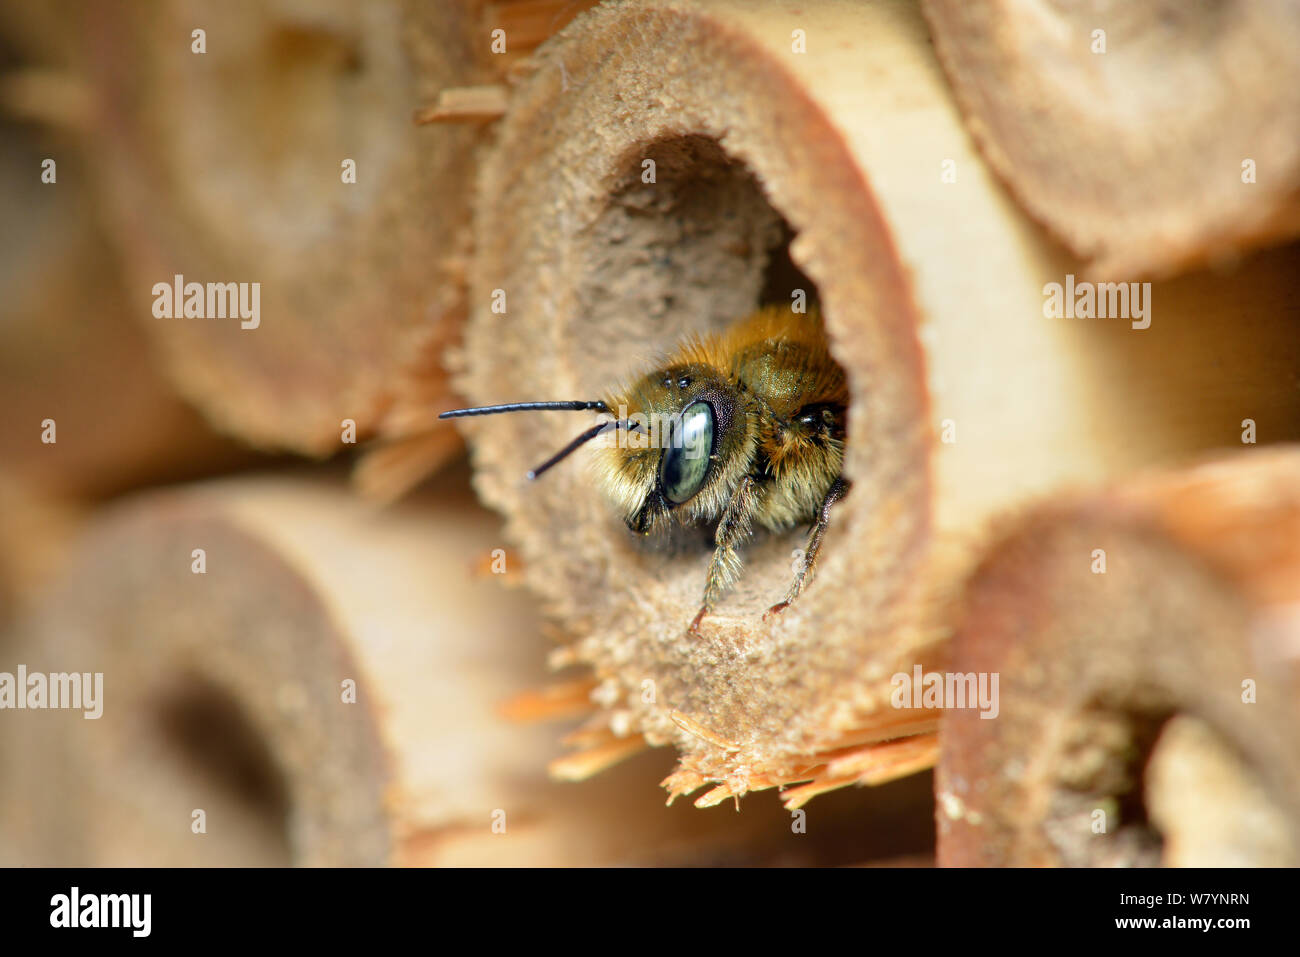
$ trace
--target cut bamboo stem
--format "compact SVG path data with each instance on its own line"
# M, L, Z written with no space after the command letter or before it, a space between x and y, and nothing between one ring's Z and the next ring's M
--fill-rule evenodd
M127 261L133 312L159 349L174 384L220 428L258 446L326 456L382 431L393 441L408 436L383 423L408 368L431 340L444 341L464 309L453 262L464 250L474 153L482 134L468 125L418 129L409 120L415 107L445 89L482 82L488 54L476 4L329 3L232 6L205 35L201 53L191 32L204 27L183 2L92 8L86 14L85 58L95 93L93 138L104 197ZM158 317L155 284L172 284L181 275L186 283L257 283L259 318L185 318L182 302L173 303L174 318ZM440 383L443 371L425 367L424 375Z
M495 715L496 701L528 684L527 636L537 633L526 601L476 574L467 558L494 536L493 521L460 493L382 515L356 501L340 483L268 477L216 483L133 500L100 521L22 633L21 651L30 670L104 673L104 708L99 720L84 720L79 712L10 713L26 723L14 735L30 734L23 799L34 822L32 861L91 865L284 863L339 866L439 862L442 845L429 835L493 836L493 814L500 809L507 835L526 833L537 807L511 797L513 776L543 775L545 735L510 725ZM180 733L197 725L224 741L244 741L236 775L220 771L215 740ZM193 810L206 811L207 834L191 833ZM71 821L77 824L66 842L54 839Z
M950 659L953 672L1000 674L1000 707L994 721L971 711L950 711L941 725L942 752L936 777L940 864L964 866L1116 865L1295 866L1300 862L1300 475L1300 445L1245 454L1176 472L1153 474L1031 512L1010 523L969 584Z
M478 490L506 515L527 576L600 683L595 697L611 727L643 733L650 746L676 744L683 757L666 785L677 795L712 782L732 793L797 781L848 736L876 741L898 718L890 703L890 676L941 662L949 609L992 516L1019 502L1207 449L1239 445L1248 418L1265 441L1300 437L1300 339L1294 327L1295 248L1272 252L1232 270L1137 288L1152 312L1108 319L1048 317L1050 283L1070 288L1083 268L1012 207L970 143L915 4L659 3L603 7L579 19L536 54L537 69L515 92L481 177L461 389L472 404L595 395L645 368L686 334L722 329L768 298L789 303L797 287L821 301L834 355L849 374L851 402L845 471L853 490L835 509L816 580L792 608L766 623L761 613L786 590L803 531L761 538L746 549L746 574L696 637L686 630L700 602L711 549L648 547L627 531L578 455L533 484L522 477L580 425L570 413L461 420L474 446ZM787 254L798 274L775 268Z
M950 76L973 138L1012 194L1092 266L1093 274L1126 281L1142 274L1165 274L1300 235L1300 23L1300 8L1285 0L1233 0L1219 4L1193 4L1172 0L1117 5L1099 0L1064 5L1050 0L922 0L937 51Z
M576 678L563 694L523 712L501 715L501 705L541 680L546 647L527 596L503 587L518 575L512 565L484 577L475 559L500 537L499 522L475 504L462 474L449 473L412 502L382 513L355 500L341 481L266 475L138 497L105 515L78 544L63 574L17 633L3 636L7 672L103 672L101 717L87 721L80 710L5 710L0 727L0 864L49 866L232 865L590 866L731 863L841 863L926 850L932 843L924 781L881 794L872 812L891 824L880 833L860 828L860 805L816 811L801 829L775 800L736 814L703 815L687 807L668 808L646 781L664 773L667 755L647 754L580 786L548 780L546 767L560 749L550 728L520 726L518 719L591 710L591 682ZM617 737L599 728L584 737L619 758L644 746L636 734ZM202 573L194 573L197 548L204 549Z

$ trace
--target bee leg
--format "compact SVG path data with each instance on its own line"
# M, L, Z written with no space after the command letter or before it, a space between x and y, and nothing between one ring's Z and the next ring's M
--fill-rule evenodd
M829 524L830 511L833 504L843 498L848 489L848 482L841 477L837 477L831 485L819 510L806 547L804 560L795 577L789 592L784 600L772 606L764 613L763 620L767 621L787 608L800 594L805 584L811 580L824 536Z
M753 477L746 475L741 479L721 516L715 534L715 550L711 562L702 606L689 627L690 634L700 638L699 626L705 616L711 612L717 601L739 575L742 563L738 547L750 535L753 513L758 503L758 489Z

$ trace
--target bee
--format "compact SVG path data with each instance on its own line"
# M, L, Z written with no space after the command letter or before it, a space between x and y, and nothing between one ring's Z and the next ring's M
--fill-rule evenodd
M699 624L740 576L743 565L740 550L756 526L775 532L811 523L806 549L785 599L767 609L764 620L790 606L811 579L834 504L846 495L850 483L842 476L848 393L844 372L831 356L818 313L799 314L779 307L761 309L720 335L689 337L661 366L601 398L590 400L521 402L442 412L440 419L542 410L592 411L604 417L526 475L533 481L593 438L612 432L621 433L597 450L598 480L632 532L648 537L673 525L697 526L715 523L714 549L699 610L688 630L699 637Z

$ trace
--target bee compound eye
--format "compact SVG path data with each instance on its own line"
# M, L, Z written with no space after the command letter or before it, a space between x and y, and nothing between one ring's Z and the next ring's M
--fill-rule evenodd
M660 481L664 496L671 504L682 504L699 492L707 473L714 442L714 417L712 408L707 402L699 401L687 407L670 427L660 466Z

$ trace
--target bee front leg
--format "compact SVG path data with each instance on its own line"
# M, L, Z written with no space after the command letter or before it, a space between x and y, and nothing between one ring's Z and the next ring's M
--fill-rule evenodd
M712 610L717 601L739 575L742 565L739 548L751 532L753 514L759 501L758 486L751 476L746 475L739 482L720 518L715 534L715 549L711 562L702 605L689 627L690 634L700 638L699 624Z
M841 477L837 477L831 485L819 510L808 541L803 562L796 574L794 580L785 600L774 605L765 612L763 619L767 621L787 608L800 594L805 584L811 580L824 536L829 524L830 511L833 504L843 498L850 484Z

